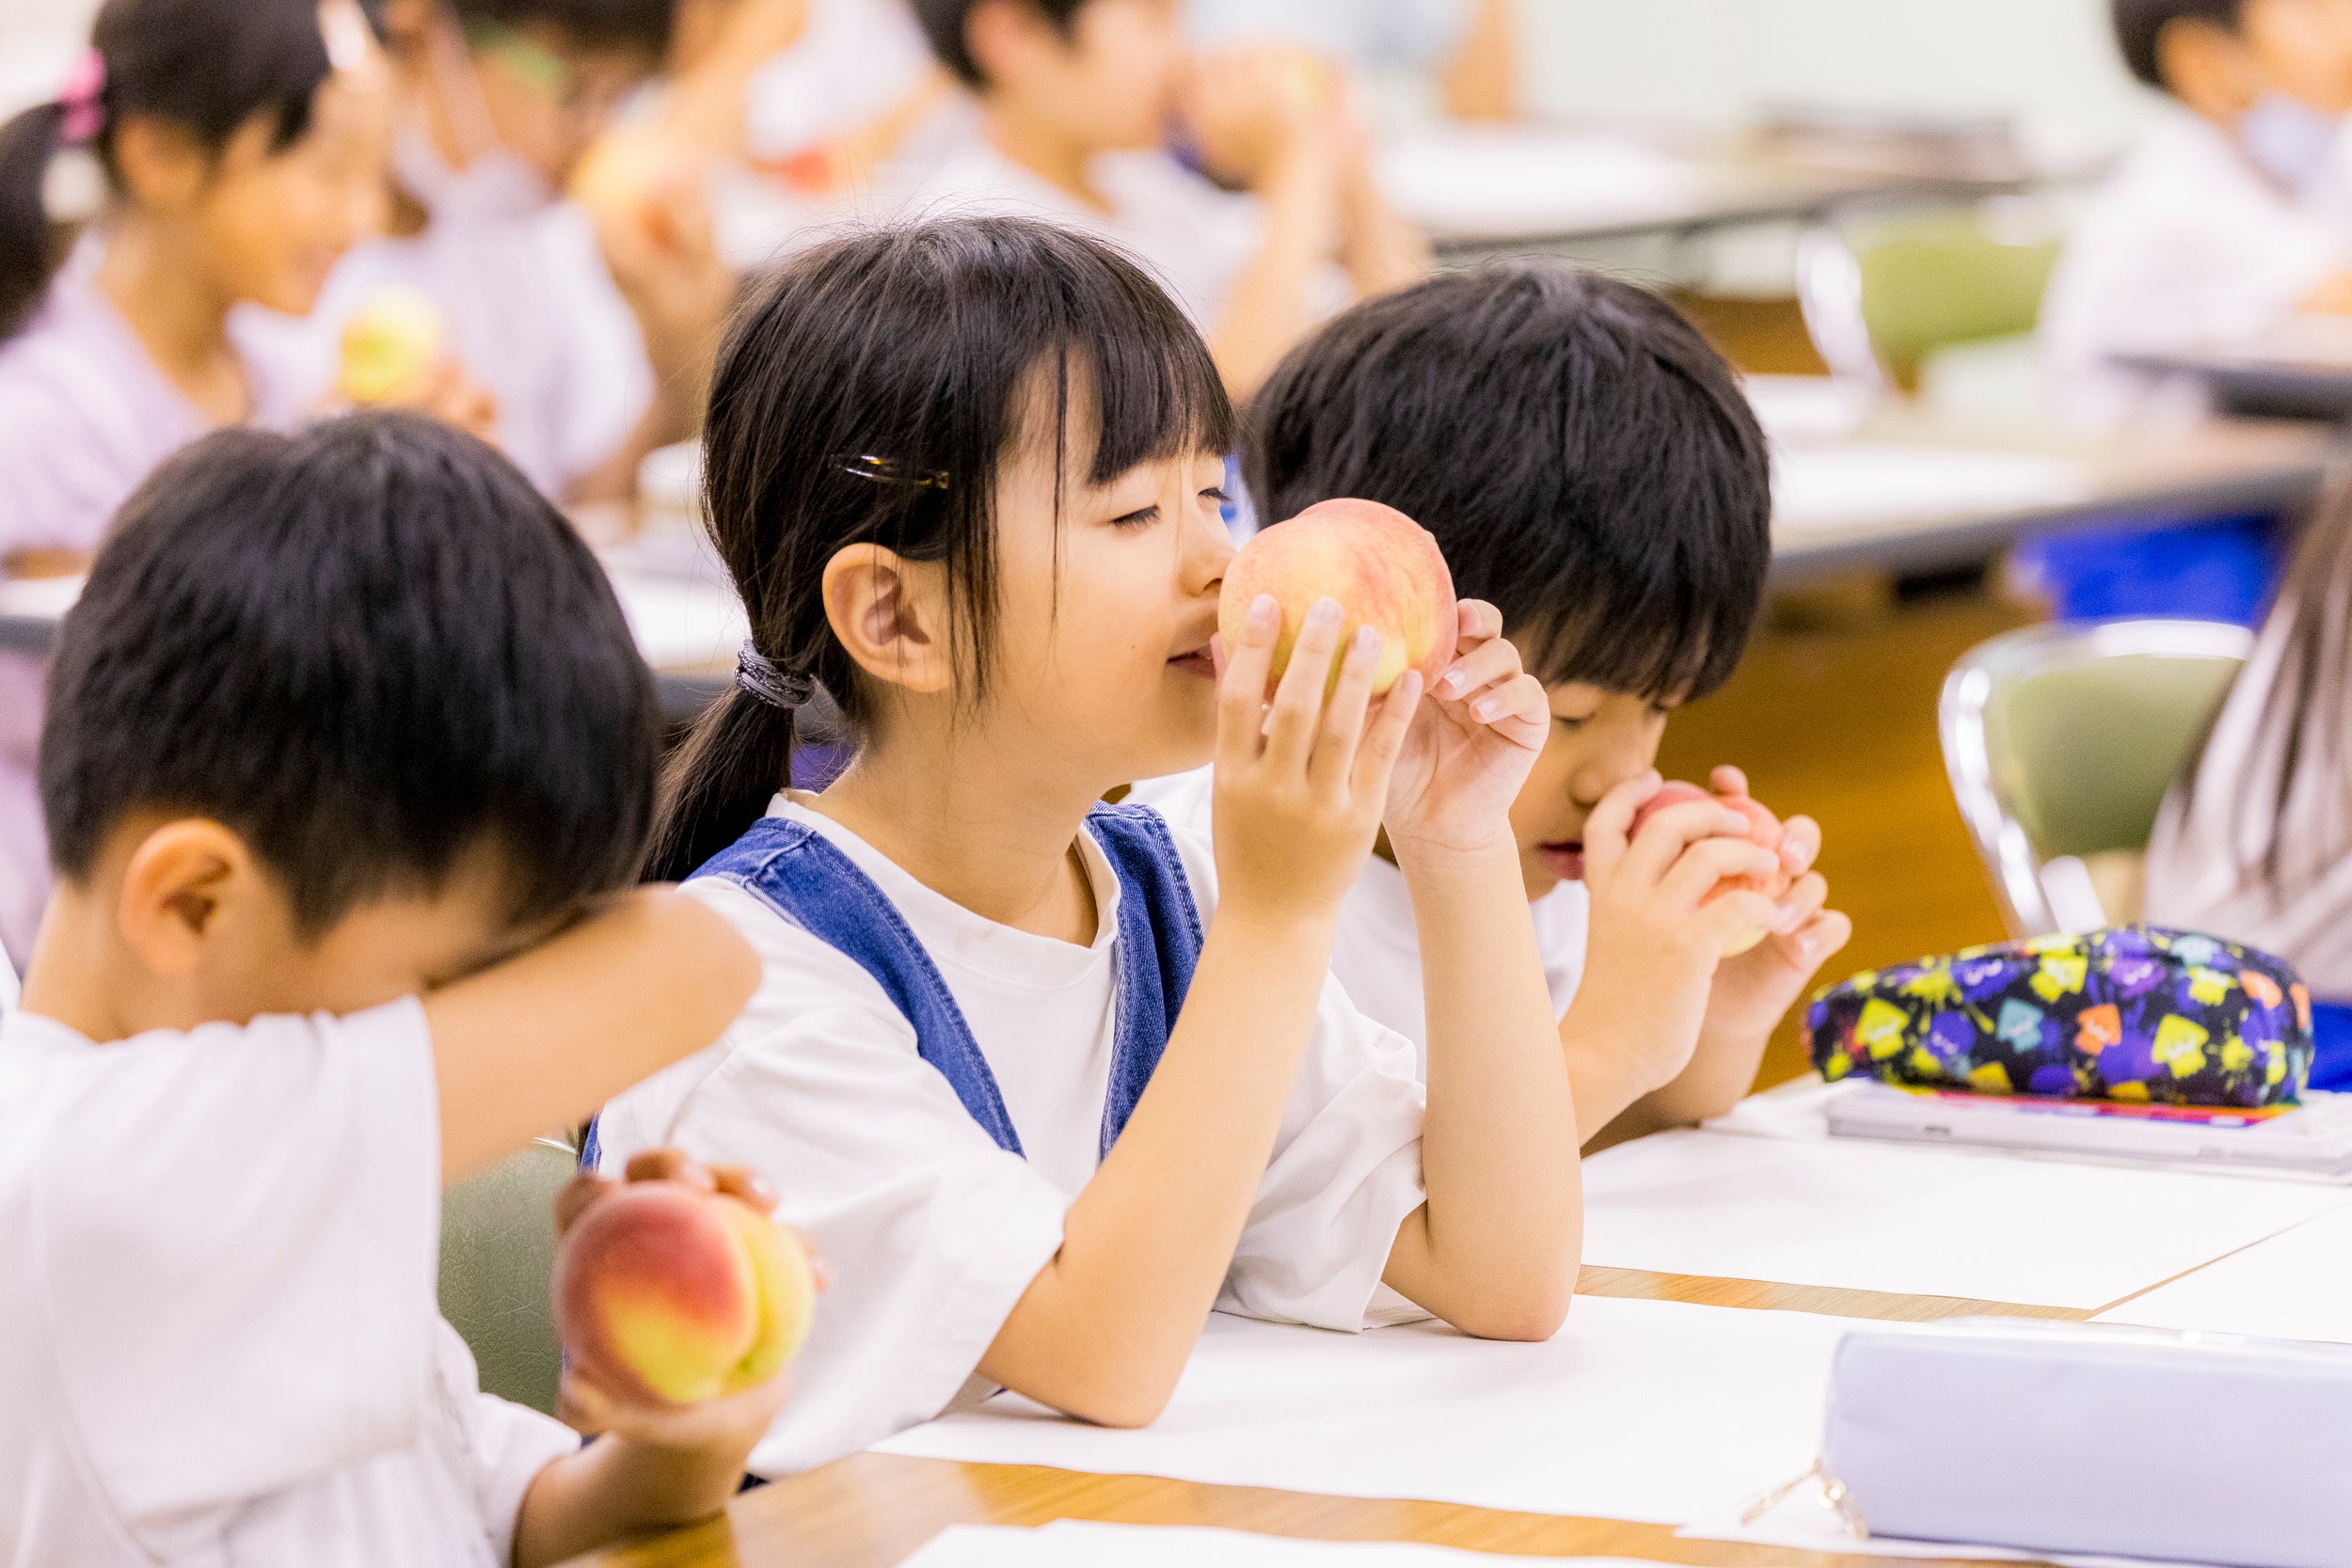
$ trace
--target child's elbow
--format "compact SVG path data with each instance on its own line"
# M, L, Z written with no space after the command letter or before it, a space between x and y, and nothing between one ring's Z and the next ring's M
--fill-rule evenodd
M1164 1412L1173 1393L1173 1384L1162 1386L1111 1386L1088 1391L1063 1403L1064 1413L1093 1425L1115 1430L1136 1430L1153 1424Z
M1532 1281L1510 1288L1481 1291L1477 1301L1461 1311L1448 1316L1454 1326L1470 1337L1499 1341L1539 1342L1552 1338L1565 1325L1574 1298L1573 1280L1564 1278L1556 1281Z

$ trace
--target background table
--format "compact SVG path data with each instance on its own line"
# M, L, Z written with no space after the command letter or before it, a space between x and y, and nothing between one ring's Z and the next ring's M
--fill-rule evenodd
M1419 1501L1345 1498L1167 1480L863 1454L744 1495L722 1520L576 1560L579 1568L889 1568L950 1524L1035 1525L1064 1517L1132 1524L1202 1525L1322 1539L1417 1541L1506 1554L1547 1556L1618 1555L1708 1568L1884 1568L1889 1559L1676 1538L1669 1526L1516 1513ZM1983 1314L2081 1321L2093 1312L1941 1297L1913 1296L1587 1267L1580 1284L1585 1294L1677 1301L1738 1309L1791 1310L1886 1321L1922 1321Z

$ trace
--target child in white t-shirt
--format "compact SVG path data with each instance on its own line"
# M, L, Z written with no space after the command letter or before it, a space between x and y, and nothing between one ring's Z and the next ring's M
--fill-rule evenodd
M598 1440L480 1392L469 1352L434 1308L440 1190L717 1036L750 990L755 966L721 919L670 891L627 893L651 807L658 718L649 681L596 562L520 475L478 441L414 417L378 414L294 437L224 432L184 450L132 499L59 642L42 762L58 880L18 1008L0 1024L0 1559L29 1568L238 1563L309 1568L491 1568L557 1561L631 1530L716 1513L739 1481L742 1458L783 1398L780 1383L677 1415L613 1409Z
M2069 411L2094 422L2127 415L2144 400L2151 379L2113 363L2115 355L2230 346L2276 328L2297 311L2352 312L2352 164L2347 164L2345 115L2352 110L2352 5L2344 0L2114 0L2117 42L2133 75L2171 101L2134 151L2106 182L2075 225L2044 304L2040 335L2057 388Z
M172 451L214 428L236 423L283 429L303 416L310 390L301 362L268 329L271 311L297 315L313 308L333 261L366 233L375 214L389 103L382 59L354 0L110 0L94 18L92 42L51 102L24 110L0 128L0 578L80 572L121 500ZM0 651L0 945L22 963L49 889L33 768L41 708L42 663L30 655Z
M549 498L577 504L629 497L644 453L692 435L735 278L717 252L709 215L692 180L657 176L596 216L563 197L596 136L660 66L670 40L675 0L403 0L389 31L398 118L391 148L389 233L354 250L337 269L312 322L311 354L330 365L347 322L392 289L421 291L440 311L451 358L487 397L477 424Z
M1576 1276L1581 1218L1574 1113L1503 813L1543 736L1542 701L1486 606L1464 606L1458 656L1424 702L1417 673L1373 699L1377 635L1341 651L1336 604L1307 619L1277 697L1265 699L1279 611L1262 598L1219 676L1212 642L1230 540L1219 512L1232 415L1206 346L1169 299L1112 246L1030 218L950 219L831 241L789 261L738 325L717 375L707 447L709 515L753 627L736 682L679 752L654 865L723 915L762 955L763 985L723 1041L609 1104L597 1130L605 1167L659 1144L766 1174L830 1261L837 1287L796 1369L797 1399L753 1457L762 1475L819 1465L1000 1386L1100 1423L1140 1425L1161 1410L1212 1307L1346 1331L1431 1312L1483 1337L1546 1338L1563 1322ZM1327 973L1342 899L1382 822L1430 926L1427 1091L1406 1041L1362 1014ZM1100 799L1125 779L1197 764L1215 751L1220 810L1215 841ZM857 736L849 771L819 794L790 787L794 712L821 684Z
M1671 709L1723 684L1742 653L1770 562L1769 490L1765 440L1727 366L1691 325L1653 294L1598 275L1535 267L1498 267L1447 276L1353 309L1284 360L1253 403L1242 444L1247 480L1272 520L1338 496L1394 505L1434 532L1464 596L1488 600L1549 697L1549 736L1510 813L1525 890L1573 1079L1581 1135L1630 1135L1722 1113L1749 1089L1770 1032L1851 929L1811 868L1820 833L1809 817L1791 818L1783 858L1794 879L1766 942L1727 960L1696 909L1713 891L1723 833L1744 834L1738 814L1699 802L1664 810L1628 845L1632 811L1656 789L1653 765ZM1394 863L1375 854L1346 895L1333 969L1366 1012L1418 1041L1424 1006L1419 978L1425 930ZM1140 784L1134 796L1199 829L1210 823L1208 779L1196 774ZM1738 769L1719 768L1716 787L1744 794Z
M1348 300L1395 287L1426 272L1426 245L1389 207L1374 182L1365 138L1308 55L1265 46L1195 57L1186 55L1179 0L914 0L938 58L973 94L969 133L943 157L910 158L896 182L913 216L953 211L1041 214L1116 242L1144 260L1204 334L1232 395L1246 397L1291 343ZM1180 121L1216 180L1179 160L1162 144Z

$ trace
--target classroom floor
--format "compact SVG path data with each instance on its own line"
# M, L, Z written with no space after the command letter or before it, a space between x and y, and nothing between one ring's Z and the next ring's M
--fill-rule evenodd
M1660 764L1667 776L1703 782L1710 766L1730 762L1747 769L1755 795L1782 816L1808 813L1823 825L1822 869L1834 906L1848 912L1856 926L1852 942L1822 973L1824 985L1861 970L2005 937L1999 914L1947 783L1935 725L1936 701L1945 674L1961 654L1985 639L2040 618L2031 607L1975 591L1830 616L1784 602L1764 616L1741 666L1723 690L1677 714L1668 727ZM1767 1054L1758 1086L1780 1083L1806 1070L1802 1007L1782 1024Z

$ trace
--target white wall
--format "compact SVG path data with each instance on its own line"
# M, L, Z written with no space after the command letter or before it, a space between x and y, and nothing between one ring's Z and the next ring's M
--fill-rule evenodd
M1928 114L2013 116L2031 135L2104 147L2122 141L2146 111L2146 101L2122 71L2109 34L2106 0L1518 0L1525 19L1529 89L1537 106L1561 112L1641 115L1731 123L1777 105L1828 106Z

